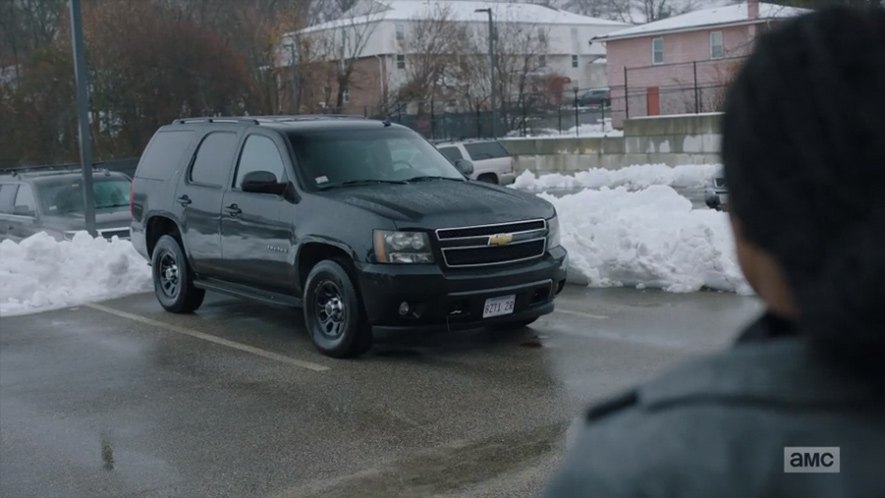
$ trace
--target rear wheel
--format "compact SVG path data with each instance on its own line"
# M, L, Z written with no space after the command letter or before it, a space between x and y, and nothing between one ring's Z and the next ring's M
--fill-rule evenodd
M176 239L168 235L162 235L154 247L152 258L152 271L155 294L161 306L168 311L175 313L187 313L196 310L202 303L205 295L205 291L194 286L193 281L193 275L190 269L182 247Z
M371 347L372 341L371 329L365 321L359 296L351 279L344 267L336 261L324 260L314 266L309 275L305 287L303 305L305 324L313 342L319 351L328 356L339 358L355 357L365 352Z
M498 330L516 330L521 329L527 327L539 319L539 317L535 317L535 318L519 320L518 321L501 323L490 326L491 329Z

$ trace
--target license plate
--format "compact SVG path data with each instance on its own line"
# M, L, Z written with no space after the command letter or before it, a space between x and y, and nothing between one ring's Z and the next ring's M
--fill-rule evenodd
M516 295L508 295L506 296L491 298L487 299L484 306L483 314L483 318L487 318L512 314L514 311Z

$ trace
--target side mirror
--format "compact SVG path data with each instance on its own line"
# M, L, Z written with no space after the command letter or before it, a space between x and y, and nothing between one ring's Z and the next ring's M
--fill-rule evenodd
M468 177L473 174L474 170L474 166L471 161L463 158L454 160L454 165L464 176Z
M280 182L273 173L266 171L254 171L245 175L241 187L242 191L253 193L260 193L280 195L284 195L289 188L289 182Z

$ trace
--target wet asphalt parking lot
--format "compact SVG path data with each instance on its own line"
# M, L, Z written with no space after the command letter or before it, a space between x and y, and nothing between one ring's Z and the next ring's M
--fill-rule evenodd
M726 347L740 327L760 311L756 299L712 292L681 294L625 289L590 289L568 286L557 302L557 312L520 331L385 335L376 339L376 347L358 360L335 360L319 355L310 344L298 312L210 294L202 308L194 315L165 314L149 293L101 303L0 320L0 495L6 497L167 496L302 497L535 496L560 459L565 429L585 405L648 378L680 360Z

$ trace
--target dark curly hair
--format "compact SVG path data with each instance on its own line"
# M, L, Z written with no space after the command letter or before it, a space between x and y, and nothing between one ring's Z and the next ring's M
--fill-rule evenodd
M723 125L723 158L732 212L749 240L770 253L783 267L799 313L798 326L827 357L863 372L868 379L885 384L885 10L879 8L861 9L834 8L802 16L759 37L756 48L739 73L728 94Z

